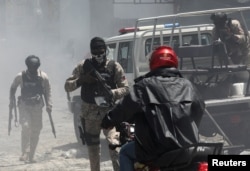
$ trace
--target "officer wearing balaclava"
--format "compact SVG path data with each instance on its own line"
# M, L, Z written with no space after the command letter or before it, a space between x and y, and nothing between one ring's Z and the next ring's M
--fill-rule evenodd
M104 65L107 59L106 56L107 51L107 47L103 39L99 37L96 37L91 40L90 45L91 53L94 64L99 65Z
M80 116L84 134L84 140L87 146L88 150L91 171L100 171L100 134L102 129L100 125L103 118L106 112L110 110L114 106L110 105L99 105L96 99L99 97L105 96L105 92L109 91L109 98L106 99L112 98L112 101L115 101L123 97L129 90L128 86L128 82L125 76L124 71L120 64L114 61L107 58L108 49L106 43L102 38L98 37L94 37L90 42L90 47L91 57L87 59L83 60L77 65L73 71L72 75L66 80L65 85L65 91L70 92L80 87L81 89L82 108ZM119 143L119 138L118 134L115 129L103 129L103 132L107 139L109 144L115 145ZM119 171L118 152L113 149L109 150L113 166L114 171ZM102 78L103 79L99 80L96 75L97 71ZM104 88L102 84L105 84L106 89L102 89Z

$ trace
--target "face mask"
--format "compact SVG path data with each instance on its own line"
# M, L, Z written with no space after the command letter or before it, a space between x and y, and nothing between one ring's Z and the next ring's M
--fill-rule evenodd
M93 54L92 53L92 57L97 63L101 64L103 62L106 55L106 52L101 53L103 54L97 54L99 55Z
M37 73L38 66L30 66L29 65L28 70L30 73L30 74L34 75L38 74Z

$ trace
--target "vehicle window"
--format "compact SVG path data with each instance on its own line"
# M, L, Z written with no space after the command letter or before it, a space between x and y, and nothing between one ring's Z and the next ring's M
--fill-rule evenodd
M151 46L152 38L150 38L146 39L145 44L145 56L146 56L150 53L151 49L154 49L158 46L163 45L169 45L170 41L170 37L169 36L167 37L163 37L163 41L161 44L161 41L159 37L154 38L154 41L153 48L151 48ZM182 35L182 46L197 45L199 45L198 35L196 34L190 34L188 35ZM207 45L211 44L212 40L211 34L207 33L202 33L201 36L201 45ZM179 47L180 45L180 43L179 36L173 36L172 45L172 46L174 49ZM144 61L146 59L141 58L140 61Z
M150 53L151 49L155 49L157 47L161 45L169 45L170 41L170 37L163 37L162 44L160 39L161 38L157 37L153 39L155 40L154 41L153 48L151 48L151 46L152 38L150 38L146 39L145 44L145 54L146 56ZM179 46L179 38L178 36L174 36L172 42L173 45L175 46Z
M114 60L116 45L116 43L114 43L106 45L108 46L108 53L107 58L113 60Z
M160 38L158 37L159 38L154 38L153 48L151 48L151 46L152 38L148 38L145 43L145 55L149 54L151 51L151 49L155 49L156 47L160 45ZM143 58L139 60L141 61L145 60L143 59Z
M155 37L154 39L153 48L151 48L152 40L152 38L147 38L145 42L145 56L141 55L139 58L140 65L139 66L139 72L145 72L149 71L148 56L152 50L156 48L161 45L167 45L169 46L170 41L170 37L163 37L162 41L159 37ZM174 36L172 42L173 45L178 47L179 45L179 38L178 36Z
M187 35L183 35L182 38L183 46L193 45L197 45L201 44L202 45L207 45L211 44L211 40L212 40L211 34L206 33L202 33L201 35L201 39L199 44L198 35L197 34Z
M201 34L201 44L204 45L209 45L213 43L212 36L211 34L205 33L203 34Z
M119 45L118 51L117 62L119 62L123 68L125 73L131 73L133 72L132 57L132 50L133 46L131 45L133 45L132 41L128 41L130 42L120 42Z
M198 39L198 35L196 34L194 35L184 35L182 38L183 46L194 45L198 45L199 43Z

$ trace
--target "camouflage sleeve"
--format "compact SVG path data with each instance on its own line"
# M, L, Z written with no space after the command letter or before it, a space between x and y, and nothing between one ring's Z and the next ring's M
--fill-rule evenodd
M66 92L71 92L77 89L78 88L80 87L76 84L78 83L76 83L80 76L80 73L84 72L83 71L82 67L84 62L85 61L83 61L79 63L74 69L71 76L70 77L66 79L64 87Z
M44 95L46 99L45 98L46 102L46 106L50 108L52 108L52 104L51 93L51 87L48 76L46 73L41 71L41 75L43 79Z
M245 38L246 39L244 31L239 21L237 20L232 20L232 27L233 37L236 42L240 44L245 42Z
M112 91L114 95L114 97L116 100L121 98L129 92L128 80L126 79L124 71L121 65L117 62L115 62L115 71L114 80L117 86L117 88L116 89L112 89Z
M18 73L16 77L14 79L12 83L10 88L10 92L9 99L12 100L15 95L16 91L19 85L20 87L21 85L22 77L22 73L20 73L22 72Z

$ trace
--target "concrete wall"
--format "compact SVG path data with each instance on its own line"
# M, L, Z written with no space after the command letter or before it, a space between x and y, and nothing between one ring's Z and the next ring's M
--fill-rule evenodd
M180 0L180 5L179 12L180 12L199 11L212 9L223 8L229 8L245 6L250 6L250 3L248 2L244 3L240 3L236 0L190 0L186 1L182 0L181 2ZM192 19L188 19L182 20L182 25L194 24L199 23L209 23L212 21L208 18L210 17L201 17L199 18L194 20ZM243 14L246 16L250 15L249 14L249 12ZM235 16L236 18L240 18L239 16ZM248 26L250 21L249 19ZM247 16L246 19L248 20Z
M118 19L118 18L123 19L133 19L149 17L155 16L162 15L172 14L174 11L173 6L174 5L170 3L168 4L115 4L114 7L114 17Z
M101 35L105 37L113 36L118 34L118 30L123 27L127 27L134 26L135 22L136 19L144 17L148 17L161 15L172 14L173 12L173 4L137 4L113 4L113 0L90 0L90 21L91 31L90 36L97 35Z
M61 4L60 11L60 22L61 42L63 47L67 48L71 48L71 46L74 46L75 50L75 55L77 56L81 56L89 49L88 47L91 29L91 24L90 26L91 21L90 4L88 0L60 0Z

